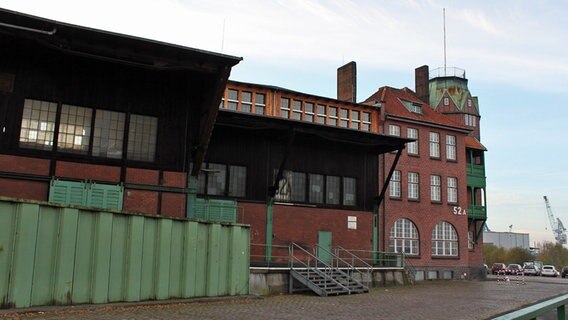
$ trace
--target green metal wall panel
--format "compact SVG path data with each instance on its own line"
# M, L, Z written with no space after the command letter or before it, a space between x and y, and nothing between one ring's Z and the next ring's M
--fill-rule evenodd
M2 308L55 304L100 303L120 301L139 301L144 300L244 294L248 294L249 240L249 228L241 225L225 225L192 221L184 221L165 218L120 214L0 199L0 295Z

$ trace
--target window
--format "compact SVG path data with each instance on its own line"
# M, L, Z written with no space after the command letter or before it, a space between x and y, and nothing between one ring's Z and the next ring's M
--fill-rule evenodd
M340 202L340 177L334 176L327 176L326 179L326 203L331 204L339 204Z
M422 106L419 104L410 104L409 106L409 110L413 113L422 114Z
M456 136L448 135L446 137L446 159L449 160L456 160Z
M314 114L314 104L309 102L306 102L305 105L305 109L304 120L309 122L313 122Z
M474 248L474 240L473 233L474 232L470 231L468 233L468 248L469 250L473 250Z
M209 163L206 173L207 173L207 194L212 195L221 195L225 194L227 172L226 165L222 164L213 163Z
M475 115L465 114L465 123L467 126L476 127L476 121L477 119Z
M469 99L467 101L467 106L470 107L472 106L472 101L473 100Z
M234 197L245 197L246 193L246 181L247 177L246 175L247 171L245 166L241 166L229 165L229 196Z
M311 203L319 203L319 204L323 203L324 187L324 176L319 174L309 174L309 200L307 200Z
M252 92L243 91L242 93L241 106L241 111L246 112L252 112Z
M364 131L371 131L371 113L367 112L362 112L362 124L361 129Z
M325 124L326 114L326 106L324 105L318 104L317 107L317 112L316 123L323 124Z
M281 98L280 109L280 116L283 118L289 118L290 108L290 99L286 98Z
M435 175L431 175L430 178L431 202L440 202L441 200L441 180L440 176Z
M157 128L158 118L154 117L138 115L130 115L127 158L131 160L149 161L152 162L155 158L156 148Z
M265 99L265 94L259 93L255 93L255 107L254 112L257 114L264 115L265 113L266 104Z
M440 158L440 146L439 133L434 132L430 132L429 136L430 146L430 157L433 158Z
M444 97L443 100L443 104L446 106L450 105L449 104L449 99L448 97Z
M228 100L227 109L236 111L238 107L238 91L233 89L229 89L228 92Z
M448 177L447 180L447 191L448 195L447 195L449 204L450 203L456 203L458 202L457 195L457 178L453 177Z
M58 138L58 150L65 152L70 152L82 154L87 154L89 149L89 142L91 131L92 110L93 109L67 105L63 104L61 108L61 113Z
M394 136L400 136L400 126L394 125L389 125L389 135Z
M345 109L340 109L340 127L347 128L349 123L349 110Z
M306 202L306 174L299 172L292 172L291 177L292 175L291 186L291 200L294 202Z
M296 172L285 170L282 175L282 178L279 182L279 188L276 193L275 198L277 201L294 202L305 202L306 182L306 177L305 173ZM278 170L274 170L274 174L276 178Z
M408 173L408 197L409 199L418 200L419 198L419 177L418 173L417 173L412 172Z
M432 256L458 256L458 239L457 234L454 227L450 223L443 221L436 225L432 232Z
M352 110L351 113L351 128L353 129L357 129L357 131L360 127L360 112L355 110Z
M407 153L410 155L418 155L418 136L418 130L414 128L408 128L407 131L407 138L412 139L416 139L417 141L411 142L412 143L407 143Z
M293 100L293 113L292 118L296 120L302 120L302 113L303 115L302 106L302 101L297 100Z
M122 152L124 135L125 117L125 113L102 110L96 110L95 123L93 135L93 142L92 155L109 158L122 159Z
M57 104L38 100L25 99L19 140L20 144L20 147L47 150L52 150L56 120Z
M355 206L356 204L356 179L354 178L343 177L343 205L348 206Z
M328 120L328 124L332 126L337 126L338 116L336 107L329 107L328 112L328 116L329 116Z
M389 188L389 196L395 198L400 198L401 196L401 172L397 170L394 170L391 178Z
M398 219L394 224L390 232L390 252L403 253L410 255L419 255L419 238L416 226L415 227L414 223L407 219Z

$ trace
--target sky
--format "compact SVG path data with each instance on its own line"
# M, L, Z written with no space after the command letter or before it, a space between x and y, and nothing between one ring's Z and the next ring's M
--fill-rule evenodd
M414 88L414 68L427 64L432 69L444 66L444 8L445 12L446 66L465 69L470 92L479 98L482 142L487 148L486 159L488 227L493 231L529 232L531 245L554 240L543 197L548 195L554 216L568 226L568 112L563 111L568 103L568 24L564 21L568 13L568 0L510 0L490 1L444 0L241 0L237 1L211 0L96 0L0 0L0 7L63 22L166 42L240 57L244 60L233 68L230 79L276 86L316 95L336 98L336 69L351 60L357 63L357 100L361 102L382 86Z

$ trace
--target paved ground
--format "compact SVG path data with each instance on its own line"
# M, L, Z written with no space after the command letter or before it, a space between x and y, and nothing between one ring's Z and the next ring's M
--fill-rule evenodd
M531 279L524 284L517 282L477 281L446 281L424 282L417 285L373 289L369 294L331 297L321 297L310 295L285 295L259 298L255 297L193 301L185 300L181 302L165 304L112 304L93 306L53 307L22 310L17 313L6 310L0 311L0 318L35 319L75 319L98 320L137 319L293 319L484 319L489 319L496 315L511 311L546 298L568 293L568 281L564 279L554 281L539 278Z

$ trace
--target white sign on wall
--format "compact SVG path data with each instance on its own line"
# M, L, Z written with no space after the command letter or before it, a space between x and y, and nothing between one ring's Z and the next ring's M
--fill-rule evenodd
M350 229L356 230L357 228L357 217L355 216L348 216L348 222L347 226L349 230Z
M461 207L457 206L454 206L453 209L453 214L456 215L467 215L467 214L466 210Z

